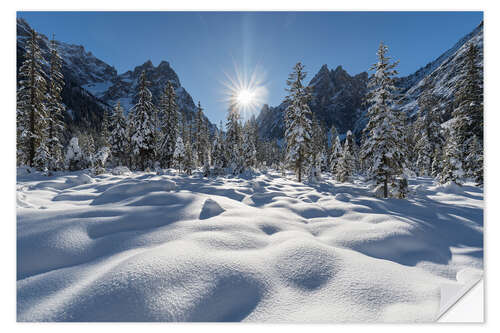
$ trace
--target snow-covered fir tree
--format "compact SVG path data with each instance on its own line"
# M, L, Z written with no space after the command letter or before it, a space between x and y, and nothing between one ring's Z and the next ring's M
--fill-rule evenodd
M111 155L114 159L116 165L124 165L128 164L129 142L128 127L126 118L125 118L123 109L118 101L116 105L113 110L111 118L111 129L109 144L110 142Z
M416 168L419 175L425 176L429 175L431 170L434 154L433 148L430 142L427 132L427 125L419 134L415 146L415 150L417 154ZM419 119L423 116L420 113ZM422 122L425 123L423 119Z
M469 142L465 159L465 168L467 171L467 176L473 179L478 186L482 186L484 182L483 175L483 149L480 143L478 138L475 134Z
M431 169L431 176L435 178L439 178L443 168L443 150L441 147L437 147L434 151L432 160Z
M192 146L192 124L189 125L188 137L184 143L185 151L184 161L183 162L184 170L187 175L191 175L194 168L195 170L196 166L196 155L193 151Z
M33 166L42 171L47 171L50 164L51 158L49 150L49 147L45 144L49 141L45 140L42 140L38 146L35 152L35 158L34 156Z
M64 83L63 76L61 72L62 66L62 60L58 53L54 39L52 39L50 50L51 53L47 100L48 138L47 143L48 147L49 159L48 168L53 171L62 169L64 164L63 157L62 133L65 125L62 119L62 115L65 109L62 100L61 94Z
M463 181L464 173L462 164L461 157L460 145L458 141L458 136L455 134L453 129L450 129L450 132L447 136L446 142L444 147L443 158L443 165L439 180L443 184L448 182L452 182L461 185Z
M185 148L182 137L179 135L176 140L173 156L172 166L176 168L181 172L182 169L183 171L184 165L184 161L186 153Z
M320 180L321 176L321 171L323 160L324 136L323 129L314 114L312 114L312 119L311 128L312 132L310 158L308 169L308 180L311 182L316 182Z
M110 122L110 116L106 110L103 113L102 121L101 125L101 129L99 137L99 146L103 147L107 147L109 148L111 146L110 141L111 143Z
M201 105L200 101L198 101L196 116L196 131L194 137L193 147L193 151L196 155L196 160L199 164L196 166L202 166L205 154L204 150L206 147L204 143L203 132L202 134L203 128L203 109Z
M255 145L255 141L256 131L255 124L249 120L250 121L246 121L243 130L242 148L244 163L244 168L248 168L255 167L257 163L257 153Z
M88 133L83 133L82 135L81 133L79 140L81 147L81 149L85 166L84 168L91 168L94 166L96 150L95 142L93 137L92 134Z
M212 162L215 175L221 174L224 167L226 167L225 150L225 142L222 129L223 129L221 121L220 127L217 131L213 142L212 155Z
M200 136L200 142L202 146L202 157L201 161L198 162L204 167L208 167L209 169L211 162L211 138L209 128L209 124L207 120L202 119L202 124Z
M354 172L355 168L355 162L354 158L352 145L352 141L346 139L342 150L342 154L337 164L336 173L336 179L341 182L345 182L350 181Z
M466 168L465 172L469 174L473 172L477 172L478 167L482 169L482 164L478 166L470 165L475 170L468 170L469 165L465 163L465 157L470 153L474 152L467 152L470 143L475 136L480 148L476 152L482 154L483 146L483 95L482 80L480 74L482 69L478 63L482 63L479 52L478 47L469 42L465 64L463 67L464 72L461 78L457 83L459 89L456 98L456 106L452 113L453 123L453 132L455 133L461 160ZM480 160L479 154L476 160Z
M303 81L306 77L306 73L302 64L299 61L294 67L287 81L289 95L286 98L288 106L285 112L285 129L286 151L286 162L295 172L299 182L302 181L302 176L307 167L310 160L312 135L311 114L308 104L311 96L307 88L304 86Z
M143 170L153 165L155 146L155 134L156 130L154 120L154 106L152 102L152 95L147 86L150 84L146 78L146 73L144 70L141 74L137 87L138 91L136 96L137 102L131 110L129 116L132 124L131 143L131 152L137 167Z
M109 158L111 155L111 151L109 147L110 146L102 146L96 153L94 157L94 164L93 173L97 175L101 174L105 172L106 163Z
M351 130L347 130L346 137L343 150L347 149L349 150L349 154L348 154L352 159L353 162L352 167L351 175L357 172L359 168L359 162L358 164L359 159L358 156L359 152L359 148L356 142L354 135Z
M83 156L81 149L79 145L78 137L72 137L66 149L65 160L65 164L67 169L71 171L75 171L84 168L86 163Z
M413 126L414 137L413 140L414 146L411 142L407 145L414 148L413 150L416 156L416 161L410 160L410 163L415 162L416 166L416 171L421 175L427 175L432 174L432 166L435 156L439 156L444 141L441 132L441 112L437 96L430 93L433 88L424 82L424 93L419 97L418 102L419 107L418 116Z
M17 127L17 165L39 166L43 167L47 166L48 161L41 162L47 157L48 121L47 111L45 101L47 89L47 85L42 67L44 60L38 43L39 37L36 31L32 29L26 44L24 60L19 70L18 77L19 77L17 93L17 109L16 113ZM42 142L45 147L38 149ZM35 158L39 162L35 165ZM37 158L37 153L40 154Z
M405 148L403 146L403 130L400 116L394 106L394 96L395 94L394 77L398 72L394 69L397 65L397 62L390 63L391 59L386 55L388 50L387 46L381 43L377 52L378 62L370 68L376 72L369 78L369 91L367 96L367 100L370 105L367 112L369 120L364 130L365 136L362 151L362 157L367 168L368 176L375 181L378 188L376 191L386 198L389 196L389 184L393 183L394 177L401 175L403 171L405 155L404 157Z
M343 154L342 146L339 138L336 134L332 142L329 165L330 165L330 171L333 175L337 173L337 169Z
M232 169L232 174L238 174L242 172L244 167L244 162L242 154L242 131L240 123L240 116L236 106L231 106L228 111L227 117L226 128L226 157L228 162L228 166Z
M162 166L170 168L174 162L173 157L179 132L178 125L179 122L178 117L178 108L176 102L176 96L174 87L170 81L166 85L164 93L162 96L160 112L161 116L160 118L162 131L163 131L163 141L161 145L160 152L161 157L160 160Z

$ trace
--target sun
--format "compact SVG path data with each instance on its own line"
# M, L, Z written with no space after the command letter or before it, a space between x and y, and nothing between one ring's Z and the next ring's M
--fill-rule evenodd
M224 93L225 96L224 100L230 108L237 110L243 119L249 119L252 115L256 115L261 109L267 98L267 90L265 82L265 74L261 67L256 66L252 71L245 70L235 65L234 70L235 75L229 75L225 72L224 72L226 80L221 83L225 86Z
M241 106L247 106L251 104L253 102L254 98L254 92L247 89L243 89L238 92L237 93L236 99L238 104Z

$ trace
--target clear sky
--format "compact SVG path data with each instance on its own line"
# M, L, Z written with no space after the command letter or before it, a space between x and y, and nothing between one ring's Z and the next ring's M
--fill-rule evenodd
M398 67L401 76L412 73L440 55L477 26L483 18L482 12L18 12L18 16L22 17L36 30L48 36L56 33L56 39L64 42L82 45L100 59L113 66L120 74L150 59L156 67L162 59L168 61L179 76L181 83L191 95L195 102L200 101L209 119L216 123L225 118L227 107L225 82L228 81L224 73L236 77L236 70L249 73L255 72L267 92L260 101L276 107L284 98L287 77L296 61L302 61L308 72L307 83L325 63L330 69L341 65L351 75L366 71L376 59L376 49L381 40L389 46L389 54L401 62Z

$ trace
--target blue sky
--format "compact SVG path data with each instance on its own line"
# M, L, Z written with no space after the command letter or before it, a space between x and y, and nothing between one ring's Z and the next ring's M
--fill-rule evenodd
M223 83L227 81L224 73L234 77L236 68L243 72L251 73L256 69L268 93L264 102L275 107L284 99L287 76L297 61L302 61L309 73L307 81L311 79L324 63L331 69L341 65L351 75L366 71L376 59L376 49L381 40L389 46L389 54L401 62L398 68L400 75L410 74L436 58L477 26L484 17L481 12L241 12L17 12L36 30L50 37L54 32L58 41L82 45L100 59L115 67L120 74L150 59L156 67L162 59L168 61L179 76L181 82L196 102L200 100L209 119L216 123L225 118L227 107L225 99L227 91Z

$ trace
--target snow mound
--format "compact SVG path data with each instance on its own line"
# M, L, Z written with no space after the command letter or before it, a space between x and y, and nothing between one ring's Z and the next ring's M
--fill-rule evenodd
M161 179L153 181L147 180L139 180L135 179L130 181L126 181L110 187L92 201L91 205L97 205L114 203L129 199L141 199L141 197L152 192L158 192L173 191L176 187L173 181L166 179ZM162 204L161 203L155 203L155 205Z
M81 174L75 178L73 178L72 177L71 182L76 185L90 184L95 182L95 181L90 175L83 173Z
M407 200L374 198L370 190L362 185L339 183L329 179L318 185L300 184L271 171L248 180L237 177L205 178L172 174L131 173L125 177L105 173L99 176L97 181L79 185L72 181L82 175L78 172L48 177L30 174L18 177L17 192L17 321L221 321L286 322L360 322L433 321L439 313L441 284L458 284L482 272L482 189L467 187L466 193L439 195L430 187L426 194Z
M281 246L281 252L276 261L276 267L281 279L291 286L295 288L306 290L313 290L321 288L331 278L336 274L340 266L338 262L340 259L334 255L332 250L313 242L296 241L292 240L285 243Z
M113 168L111 172L114 175L130 175L131 173L131 171L127 168L129 167L123 166L118 166L114 168Z
M436 192L448 193L451 194L462 194L463 192L463 187L451 181L444 184L436 186L435 189Z
M225 210L215 201L211 199L207 199L204 203L199 217L200 220L205 219L207 219L218 215L224 212Z
M349 194L345 193L339 193L335 195L335 199L339 201L345 202L349 202L351 198L351 196Z

